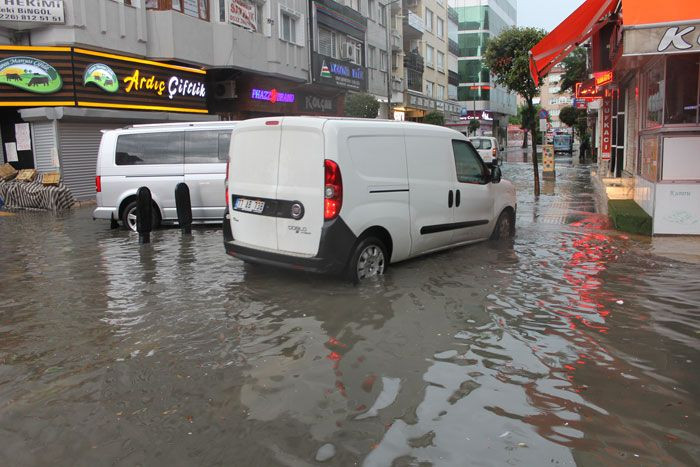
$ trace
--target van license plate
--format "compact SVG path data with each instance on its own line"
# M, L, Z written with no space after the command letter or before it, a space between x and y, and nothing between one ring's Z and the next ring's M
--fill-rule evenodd
M260 214L263 212L265 205L264 201L253 200L242 198L237 198L234 207L235 210Z

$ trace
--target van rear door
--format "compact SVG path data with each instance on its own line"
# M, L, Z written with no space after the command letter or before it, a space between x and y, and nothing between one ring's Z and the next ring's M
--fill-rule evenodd
M231 140L229 156L229 213L231 229L235 243L252 248L273 251L278 250L276 207L280 144L282 129L279 118L275 120L245 122L237 126Z
M324 146L323 129L324 119L304 119L302 124L299 119L285 119L282 126L278 174L277 194L278 206L277 229L278 248L280 252L309 257L314 256L318 253L324 218ZM297 214L301 208L301 217Z

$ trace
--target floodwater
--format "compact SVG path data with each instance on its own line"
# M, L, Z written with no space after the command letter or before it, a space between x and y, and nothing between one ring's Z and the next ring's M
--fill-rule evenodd
M192 237L182 237L176 228L156 231L151 245L138 246L136 235L91 220L89 206L58 217L49 213L23 212L0 218L0 461L2 465L128 466L135 465L313 465L321 461L334 465L587 465L631 463L649 465L698 465L700 452L700 276L698 266L655 256L648 240L608 230L605 218L596 214L588 167L570 164L571 158L558 161L557 182L543 184L543 196L536 202L531 195L529 164L506 162L503 173L519 187L517 234L513 244L483 243L395 265L382 280L357 287L332 278L248 266L223 254L221 228L196 228Z

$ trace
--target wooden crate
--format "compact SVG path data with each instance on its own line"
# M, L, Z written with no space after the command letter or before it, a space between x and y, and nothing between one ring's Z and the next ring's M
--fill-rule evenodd
M20 170L16 178L17 181L31 182L35 179L37 175L37 171L34 169L22 169L24 170Z
M47 173L43 174L42 179L42 184L45 186L58 186L60 183L61 176L59 172L49 172L51 173Z
M17 174L18 172L11 164L7 163L0 166L0 180L5 181L12 180Z

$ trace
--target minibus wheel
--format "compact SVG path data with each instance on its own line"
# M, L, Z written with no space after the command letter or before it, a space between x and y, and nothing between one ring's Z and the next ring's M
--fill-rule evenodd
M359 241L354 250L349 263L347 272L350 280L354 283L358 283L365 280L382 275L388 266L388 259L387 250L383 242L377 238L370 236Z
M126 205L122 213L121 221L124 228L131 231L136 232L137 227L136 218L137 218L136 213L137 201L133 200ZM152 212L153 212L152 216L153 218L152 222L152 226L154 229L159 226L160 220L158 212L158 208L154 204Z

